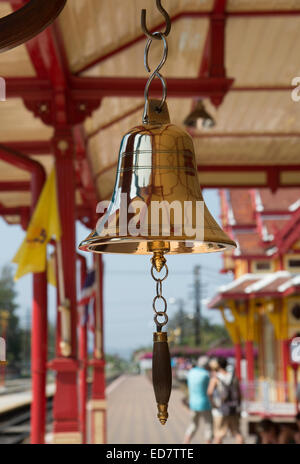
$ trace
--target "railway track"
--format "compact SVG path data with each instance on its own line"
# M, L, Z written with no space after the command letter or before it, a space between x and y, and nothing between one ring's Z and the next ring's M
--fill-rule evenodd
M29 437L30 433L30 404L23 406L6 413L0 415L0 444L20 444L24 442ZM52 419L52 398L47 399L47 423L51 423Z
M0 414L0 444L20 444L29 442L30 430L30 404L25 404L27 405L20 406L8 412ZM53 399L51 396L47 401L47 410L46 423L51 424L53 420L52 413L52 407ZM120 376L117 374L106 380L106 385L108 386ZM88 397L91 393L91 385L89 381L88 386ZM15 393L21 390L19 389L14 390Z

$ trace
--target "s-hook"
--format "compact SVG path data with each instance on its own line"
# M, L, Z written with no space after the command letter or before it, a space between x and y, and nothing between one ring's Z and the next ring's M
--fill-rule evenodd
M161 0L156 0L156 4L157 8L164 17L166 22L166 28L164 32L162 34L166 37L168 36L171 30L171 20L169 15L166 10L162 7L161 2ZM147 27L146 22L146 11L147 10L143 9L141 15L141 19L142 29L146 36L150 39L160 40L160 38L156 33L156 35L150 32Z

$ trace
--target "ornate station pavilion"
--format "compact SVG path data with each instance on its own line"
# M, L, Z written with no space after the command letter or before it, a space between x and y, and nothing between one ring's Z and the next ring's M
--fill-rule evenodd
M56 170L59 208L62 224L62 257L66 296L70 302L69 353L63 349L62 320L64 316L58 307L56 358L47 364L46 354L47 312L47 282L45 273L34 275L34 295L32 309L32 361L33 393L31 443L43 443L45 427L45 377L47 368L56 371L56 390L54 402L54 443L80 443L86 441L86 417L87 405L93 443L105 443L105 389L103 343L102 258L95 258L97 274L96 320L92 399L86 404L86 333L83 328L78 341L77 325L78 321L76 278L76 259L81 261L82 283L85 279L86 260L76 254L75 224L78 220L91 229L97 223L96 206L98 201L110 199L113 189L121 134L140 122L146 78L142 60L145 38L140 26L140 8L147 8L148 27L154 32L165 26L153 0L68 0L56 22L29 41L0 55L0 75L5 79L7 100L0 103L0 214L10 224L19 224L25 231L46 178L55 164ZM300 161L298 143L300 135L300 107L292 80L299 75L300 0L164 0L164 6L171 15L173 29L168 62L165 69L168 87L168 100L172 121L180 127L198 99L202 99L216 123L213 128L205 129L198 127L189 130L194 140L201 188L230 189L232 196L238 188L241 202L245 189L267 190L271 196L278 191L295 192L294 204L299 197ZM27 4L25 0L0 0L0 16L4 17ZM153 96L161 96L160 83L156 79L151 90ZM278 282L278 288L299 285L291 279ZM276 247L285 246L286 237L282 232ZM153 51L153 58L159 61L161 52L159 46Z
M300 244L299 237L300 189L279 189L273 194L267 189L221 190L221 200L224 226L239 244L238 250L224 253L224 272L233 272L236 280L219 289L219 293L210 301L209 307L221 310L225 324L235 345L237 374L241 379L241 355L243 342L245 346L247 366L246 382L250 398L258 401L262 399L264 388L268 387L270 400L274 403L282 403L281 414L284 407L287 414L293 415L296 409L287 403L295 403L298 380L297 373L297 366L290 362L289 342L300 333ZM255 370L254 345L258 347L258 364Z

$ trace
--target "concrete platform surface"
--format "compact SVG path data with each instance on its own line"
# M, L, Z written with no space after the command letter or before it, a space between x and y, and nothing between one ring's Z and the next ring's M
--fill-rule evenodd
M124 376L117 380L117 383L112 384L107 396L108 402L108 444L182 444L185 431L189 423L190 412L182 403L182 392L176 389L172 391L169 407L169 418L167 423L164 427L158 421L154 394L152 386L149 380L144 376ZM202 434L199 428L193 439L192 444L203 443ZM224 442L229 443L234 443L230 437Z
M21 392L9 394L9 393L1 395L0 398L0 414L5 413L17 408L30 404L32 400L32 392L29 390ZM55 389L55 385L50 383L47 387L47 396L53 396Z

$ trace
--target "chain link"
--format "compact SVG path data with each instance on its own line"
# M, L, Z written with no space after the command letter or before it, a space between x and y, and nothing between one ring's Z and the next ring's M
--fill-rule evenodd
M165 298L162 294L162 283L168 276L168 268L165 262L163 269L165 269L165 275L161 278L156 277L154 273L155 269L154 265L152 265L151 272L151 277L155 280L156 284L156 295L153 300L153 309L155 314L154 319L158 332L160 332L164 326L168 323L167 306L167 302ZM163 309L157 309L157 305L159 301L163 303ZM158 318L163 318L163 321L159 321Z
M160 112L162 109L167 97L167 85L165 79L160 72L166 61L168 56L168 45L166 37L164 33L160 32L155 32L151 35L154 37L148 39L145 47L144 58L144 63L146 71L151 74L147 82L144 93L145 103L143 117L143 123L147 125L148 121L149 93L151 84L155 78L159 78L162 84L163 94L161 101L157 108L157 112ZM159 64L152 73L149 65L149 58L148 58L151 45L153 42L153 38L157 38L163 42L163 55L161 60Z

